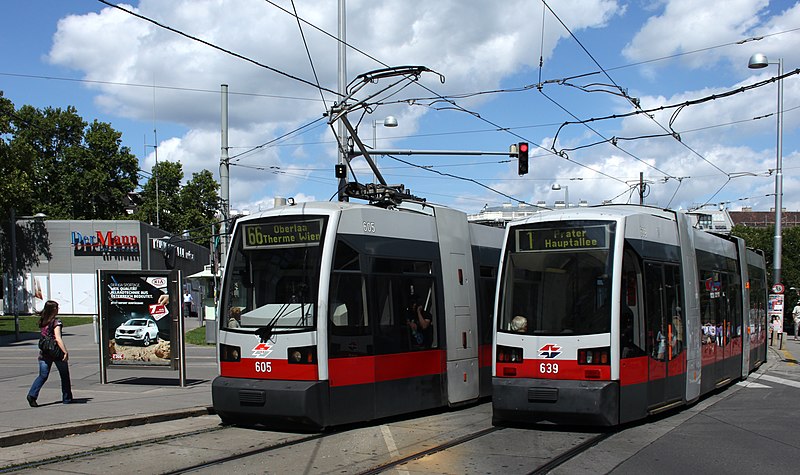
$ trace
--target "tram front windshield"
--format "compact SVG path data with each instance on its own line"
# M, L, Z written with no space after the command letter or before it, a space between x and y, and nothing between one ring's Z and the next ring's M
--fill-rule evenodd
M314 329L317 312L316 308L325 219L304 217L296 219L284 217L243 223L238 227L228 252L233 253L224 277L220 324L222 329L253 328L269 327L277 331Z
M611 322L611 284L615 222L575 220L522 225L511 229L506 248L501 294L502 298L497 331L535 335L584 335L610 332Z

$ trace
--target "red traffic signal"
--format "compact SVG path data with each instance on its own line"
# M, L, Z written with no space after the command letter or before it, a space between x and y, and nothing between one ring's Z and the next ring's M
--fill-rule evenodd
M526 142L521 142L517 144L518 158L518 174L521 176L528 173L529 144Z

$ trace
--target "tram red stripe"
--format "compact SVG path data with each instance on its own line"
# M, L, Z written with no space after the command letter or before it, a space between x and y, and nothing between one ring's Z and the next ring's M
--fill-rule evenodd
M244 358L239 362L220 362L220 370L221 376L238 378L261 379L293 380L294 381L312 381L318 379L318 365L314 364L289 364L287 360L271 359Z
M620 360L620 386L626 386L645 383L648 381L648 362L650 358L647 356L640 356L642 357L624 358Z
M610 380L610 365L579 365L576 360L532 359L526 359L521 363L497 363L496 371L497 377L508 377L542 379L563 380Z
M348 358L334 358L329 360L329 379L331 387L365 384L417 377L444 374L446 366L446 353L442 350L428 350L416 352Z

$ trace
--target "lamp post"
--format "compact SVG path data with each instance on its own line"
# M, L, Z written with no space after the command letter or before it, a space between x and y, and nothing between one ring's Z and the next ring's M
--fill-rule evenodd
M563 187L565 195L565 208L569 208L568 190L568 186L564 185ZM562 189L562 185L558 184L559 183L555 183L551 186L551 190L558 191Z
M775 189L775 228L773 262L774 268L773 279L773 283L777 284L781 282L782 258L782 189L783 184L782 167L782 125L783 103L783 86L782 79L778 79L777 138L776 166ZM780 58L776 61L769 61L766 55L760 53L756 53L751 56L749 60L748 67L752 69L760 69L766 67L770 64L778 64L778 77L783 76L783 59Z
M389 128L397 127L398 125L397 119L393 116L388 116L382 121L384 127L391 127ZM376 141L377 143L377 125L381 120L372 120L373 142L373 150L377 149ZM373 157L373 160L377 168L377 157ZM373 182L377 181L377 177L373 174Z

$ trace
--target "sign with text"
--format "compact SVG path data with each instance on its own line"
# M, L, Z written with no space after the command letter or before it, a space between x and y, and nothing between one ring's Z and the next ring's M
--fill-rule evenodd
M516 230L516 252L535 252L604 249L608 249L608 227L603 225L595 226L581 226L550 228L522 229Z
M180 294L178 286L170 283L175 280L169 271L122 271L100 270L98 294L101 325L101 334L105 350L105 360L112 365L145 366L167 366L173 363L173 317L179 310Z
M318 245L321 239L322 223L321 219L314 220L277 222L246 224L242 226L243 236L243 249L257 249L304 246Z
M774 294L769 294L768 307L768 319L770 327L775 333L783 333L784 294Z

